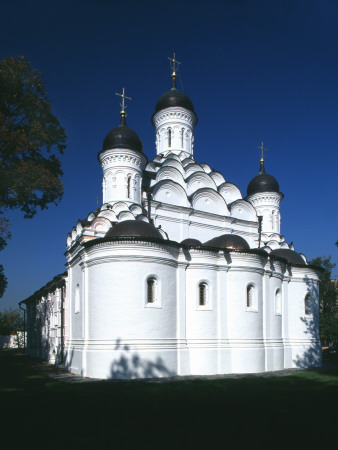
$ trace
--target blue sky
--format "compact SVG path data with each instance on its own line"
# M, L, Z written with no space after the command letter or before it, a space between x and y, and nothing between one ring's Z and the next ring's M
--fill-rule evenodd
M170 69L167 57L175 53L181 63L177 86L192 98L199 121L195 129L195 157L198 162L206 162L239 187L245 197L248 182L258 173L260 156L257 147L262 140L269 150L266 154L266 170L276 177L285 196L281 205L282 231L288 242L293 241L296 249L311 258L323 255L332 255L334 262L338 263L338 248L333 245L338 238L337 175L338 157L338 2L334 0L256 0L165 0L124 0L40 1L0 0L0 58L24 54L34 67L44 73L44 82L55 113L68 135L67 148L62 160L65 190L64 197L60 204L40 212L31 220L25 220L20 212L10 212L12 238L0 257L10 284L0 304L1 309L13 307L65 269L66 236L78 220L96 208L97 197L102 198L102 170L96 158L107 132L119 124L119 99L113 94L125 86L127 95L133 99L128 106L128 126L138 132L149 160L155 156L155 135L150 120L158 97L170 88ZM338 278L338 268L333 273Z

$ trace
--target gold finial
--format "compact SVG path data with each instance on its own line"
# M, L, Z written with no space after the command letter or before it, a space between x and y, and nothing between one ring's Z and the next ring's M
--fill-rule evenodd
M173 65L172 63L172 76L175 77L176 77L176 64L181 64L181 62L177 61L175 55L175 53L173 53L173 58L168 57L169 60L172 61Z
M263 140L261 143L261 146L257 146L257 148L261 150L261 158L260 162L264 162L264 151L266 151L269 149L265 148L264 148L263 144Z
M122 117L123 116L126 116L125 110L126 106L125 103L125 99L133 100L132 99L132 98L125 96L125 89L123 86L122 90L122 94L119 93L115 93L115 95L122 97L122 103L120 104L121 108L122 108L120 113Z

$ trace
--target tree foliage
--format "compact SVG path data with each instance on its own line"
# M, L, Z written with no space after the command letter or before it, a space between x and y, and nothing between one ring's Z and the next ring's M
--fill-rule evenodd
M319 301L319 316L320 336L322 344L326 346L338 343L338 292L335 284L331 279L331 273L336 264L331 262L331 256L327 257L323 256L312 259L309 264L320 266L324 269L320 276Z
M8 335L12 333L16 333L23 330L24 326L24 321L21 313L17 308L16 310L8 309L9 310L0 311L0 335Z
M62 199L63 191L61 163L56 155L62 154L65 148L66 135L58 120L51 112L52 108L42 81L42 74L35 70L24 56L4 58L0 62L0 214L4 214L9 209L20 209L24 214L24 218L32 218L38 210L47 208L50 203L57 203ZM0 216L0 250L4 248L10 236L8 229L8 219L4 216ZM0 268L0 298L6 286L6 278Z

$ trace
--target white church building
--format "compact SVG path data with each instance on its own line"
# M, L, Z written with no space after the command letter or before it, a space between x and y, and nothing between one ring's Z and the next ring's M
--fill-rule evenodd
M266 172L262 154L259 172L248 184L247 193L243 196L238 187L208 165L198 161L198 151L194 152L194 128L198 120L190 97L176 88L175 60L171 88L158 99L152 119L156 137L156 157L148 162L138 135L127 126L123 90L120 124L106 135L98 158L103 170L103 205L75 225L67 237L67 272L57 277L30 297L19 303L27 305L27 353L64 366L73 373L96 378L133 378L263 372L295 367L319 366L322 362L318 325L318 268L308 264L304 255L295 251L293 245L288 244L281 233L280 203L283 198L277 180Z

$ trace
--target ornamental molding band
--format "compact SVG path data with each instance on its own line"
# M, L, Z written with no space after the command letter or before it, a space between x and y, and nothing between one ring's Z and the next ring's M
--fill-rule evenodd
M102 160L101 164L102 164L103 168L109 164L120 162L132 163L133 164L137 166L141 166L142 162L142 159L134 156L133 157L128 155L122 154L116 154L109 156L104 156L106 155L101 156Z
M172 87L154 103L155 148L156 156L148 162L140 137L126 124L125 101L131 100L122 88L120 124L107 133L97 157L102 168L102 203L98 199L96 211L86 211L67 235L67 272L58 276L30 297L24 300L27 312L27 353L59 365L80 376L105 379L114 378L132 379L136 378L239 373L256 373L294 368L316 367L321 365L321 347L319 339L318 294L319 270L307 264L306 258L280 234L282 228L280 206L283 197L277 180L265 170L263 142L259 148L262 152L258 173L252 168L252 179L248 180L246 196L234 183L210 165L193 157L194 133L197 118L192 100L176 87L178 63L175 56L170 59L172 66ZM224 136L219 135L220 146L223 152ZM303 301L310 289L310 301ZM241 154L239 165L247 156ZM228 114L223 108L218 114Z
M171 108L170 111L156 113L153 118L154 124L156 128L160 127L163 123L169 121L176 120L183 123L188 122L191 126L192 127L194 126L196 121L195 122L194 114L186 111L185 112L183 108L179 108L175 109Z

